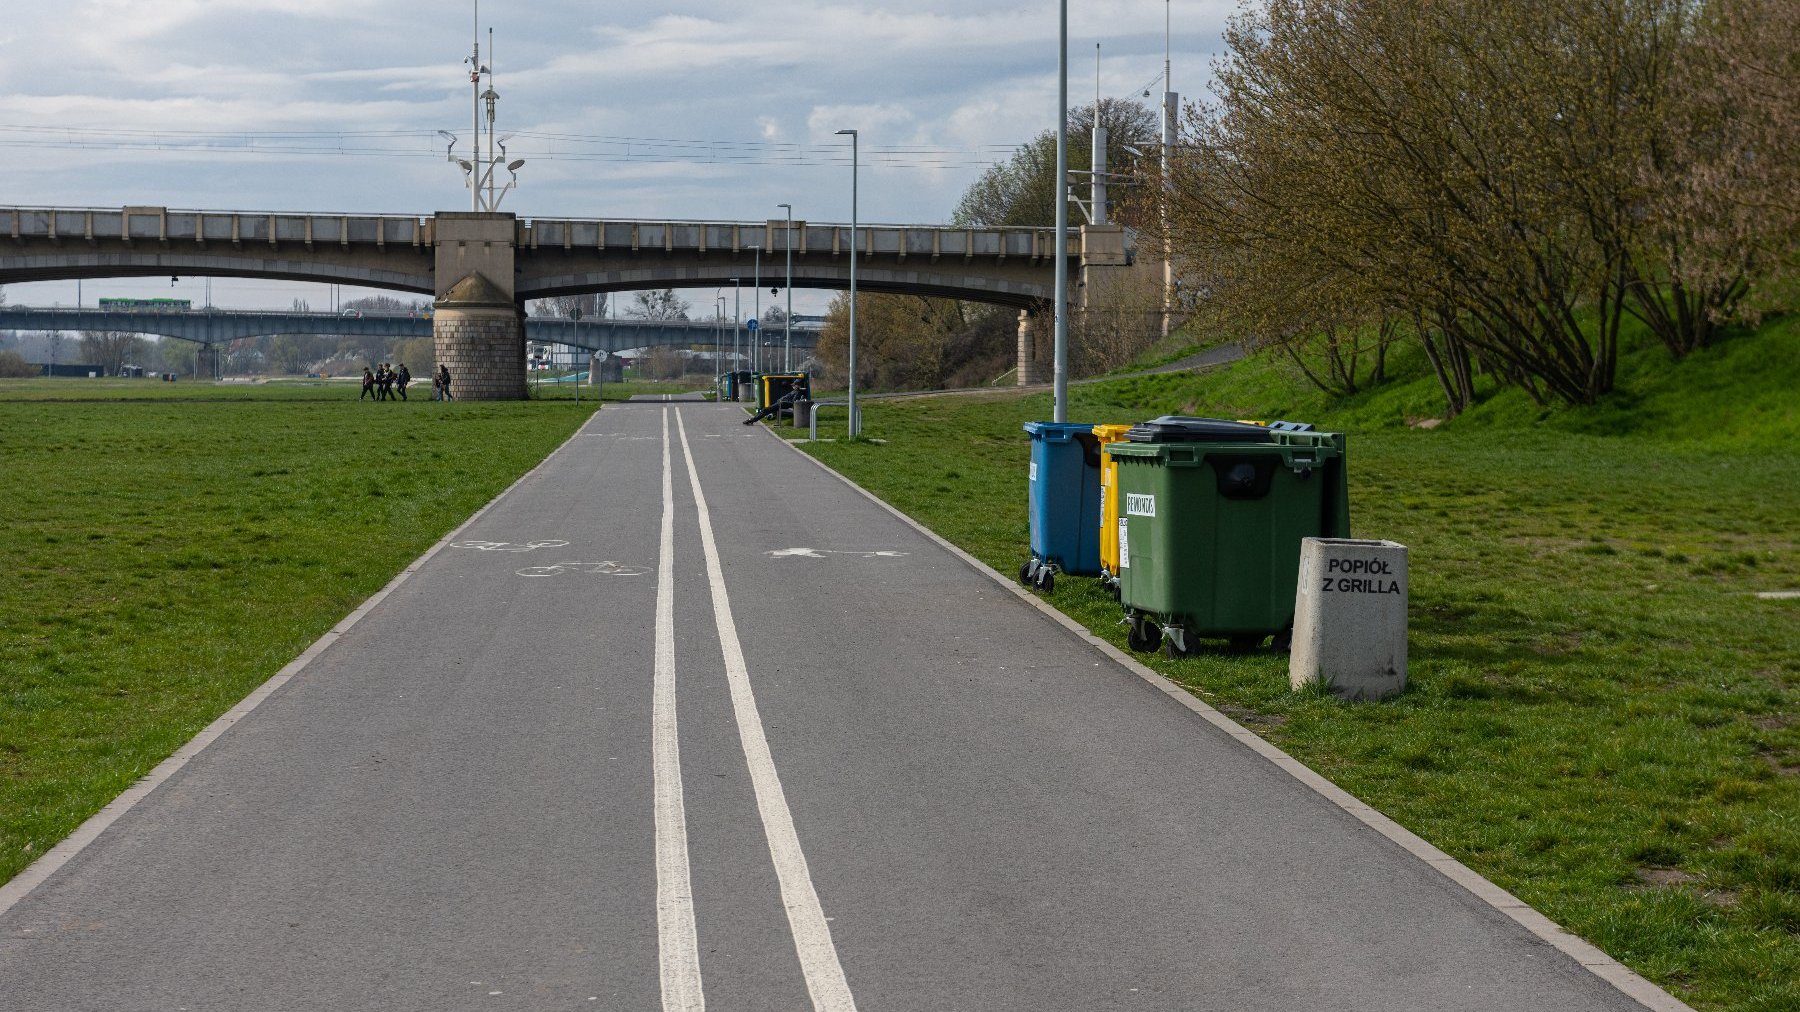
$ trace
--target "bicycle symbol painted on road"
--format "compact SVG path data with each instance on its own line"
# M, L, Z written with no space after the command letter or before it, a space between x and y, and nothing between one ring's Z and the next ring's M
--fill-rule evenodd
M542 577L555 576L567 573L586 573L596 575L633 577L643 575L649 571L648 567L628 565L613 561L600 562L560 562L552 565L528 567L517 570L515 574L526 577Z
M453 543L449 547L456 548L468 548L486 551L517 552L528 552L542 548L565 547L571 543L565 540L548 540L517 543L472 540Z

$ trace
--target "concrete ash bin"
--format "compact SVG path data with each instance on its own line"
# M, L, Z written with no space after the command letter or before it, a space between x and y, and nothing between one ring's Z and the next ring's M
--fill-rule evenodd
M1408 549L1391 541L1315 538L1302 540L1290 666L1290 684L1296 689L1324 680L1339 697L1356 700L1383 699L1399 693L1406 685L1407 653Z

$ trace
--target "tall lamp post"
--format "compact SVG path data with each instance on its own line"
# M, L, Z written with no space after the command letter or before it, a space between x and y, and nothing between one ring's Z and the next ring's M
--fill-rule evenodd
M783 371L791 373L793 369L791 359L792 285L792 205L788 203L777 204L786 211L786 224L784 234L784 245L786 264L785 290L786 294L786 315L784 319L784 342Z
M580 321L583 315L581 307L578 303L571 310L570 314L574 322L574 330L575 346L579 349L581 336L580 329ZM579 364L577 364L574 377L575 397L575 402L578 408L581 383Z
M1059 0L1059 85L1057 143L1056 147L1054 312L1053 421L1063 423L1068 421L1067 387L1068 283L1068 191L1067 141L1068 75L1067 58L1068 0Z
M754 343L754 361L753 372L764 372L761 350L760 289L760 261L761 245L753 245L754 260L753 275L753 297L754 303L753 316L758 322L758 329L751 334L751 339Z
M856 270L858 237L858 199L859 135L856 129L845 129L835 132L839 135L849 135L852 140L852 203L851 248L849 264L850 302L849 313L848 368L848 404L849 418L848 435L853 438L860 434L860 421L856 400L857 298Z
M740 357L740 337L742 330L741 297L741 278L730 279L734 285L734 352L733 367L734 371Z
M724 302L721 286L715 290L715 317L714 321L715 339L715 388L721 400L723 399L723 381L724 363L722 357L722 326Z

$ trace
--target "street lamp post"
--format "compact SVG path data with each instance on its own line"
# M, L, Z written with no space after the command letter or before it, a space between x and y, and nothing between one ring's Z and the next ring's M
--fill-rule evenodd
M582 311L579 304L572 308L571 315L574 321L574 328L575 346L579 349L581 333L579 325L582 317ZM579 373L579 367L577 364L575 377L575 402L578 408L581 384Z
M755 365L752 369L757 372L764 371L761 352L760 277L760 261L761 245L752 245L754 256L753 279L754 306L753 315L758 322L758 330L752 334L752 339L755 343Z
M722 358L722 328L724 300L720 290L715 289L715 388L719 400L723 400L723 368L724 364Z
M1059 95L1056 157L1054 306L1053 422L1068 422L1067 386L1068 286L1068 191L1067 141L1068 75L1067 60L1068 0L1059 0Z
M786 224L784 232L784 247L786 263L785 289L786 295L786 315L784 319L784 342L783 371L791 373L793 368L791 358L792 293L792 205L788 203L778 204L786 213Z
M733 364L734 370L740 356L739 350L742 327L741 300L741 278L733 278L734 290L734 353Z
M837 135L849 135L852 140L852 202L851 247L849 263L850 304L849 310L848 371L848 406L849 418L848 435L853 438L860 434L860 421L856 401L857 302L857 295L858 195L859 139L858 131L854 129L837 130Z

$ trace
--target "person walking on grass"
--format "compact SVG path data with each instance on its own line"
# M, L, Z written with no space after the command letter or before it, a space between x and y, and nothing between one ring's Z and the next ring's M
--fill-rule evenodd
M451 374L446 365L440 364L438 374L438 378L444 401L454 399L452 392L452 379Z
M370 368L365 366L362 379L361 392L359 396L359 402L366 397L377 399L375 391L375 378Z
M396 385L402 402L407 400L407 387L411 380L411 374L406 364L402 361L396 374Z

